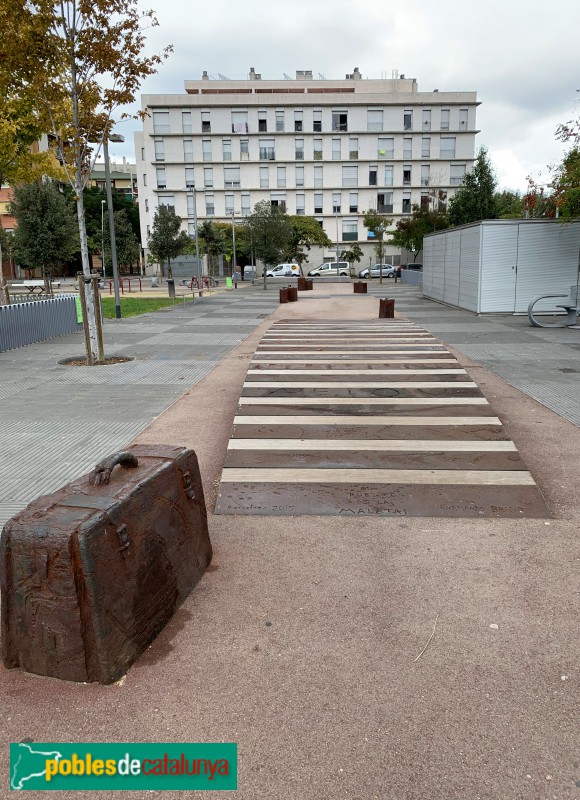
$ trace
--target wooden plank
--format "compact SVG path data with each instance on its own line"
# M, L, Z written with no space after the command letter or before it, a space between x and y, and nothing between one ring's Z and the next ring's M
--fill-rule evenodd
M307 381L299 382L289 381L283 382L245 381L242 388L257 389L334 389L378 389L382 388L389 389L431 389L446 388L477 389L477 383L470 381L455 382L449 381L432 381L428 382L414 381L395 381L365 382L361 381L345 382L340 381L332 382L313 382Z
M295 469L225 468L222 473L222 483L251 483L314 484L319 483L380 485L387 486L407 484L424 485L517 486L535 485L535 481L528 471L474 470L403 470L374 469Z
M363 405L401 405L405 406L418 405L489 405L488 401L483 397L393 397L265 397L242 396L239 400L239 405L286 405L290 406L305 405Z
M349 375L354 376L381 375L467 375L466 370L461 368L453 369L425 369L421 370L413 369L384 369L366 370L362 371L338 369L330 370L324 370L290 369L286 370L272 369L254 369L250 368L246 374L250 375Z
M233 425L265 425L290 424L295 426L312 425L319 425L378 426L389 426L393 425L402 426L423 426L427 424L431 426L483 426L488 425L499 426L503 425L497 416L481 417L472 416L468 417L430 417L427 421L424 417L402 416L397 415L389 416L360 416L344 414L345 415L324 416L307 415L291 417L291 422L285 417L267 415L261 416L235 416Z
M307 440L289 439L231 439L227 449L244 450L287 451L300 452L314 450L333 451L354 450L394 452L431 452L435 451L452 452L518 452L512 440L502 441L484 441L416 440L351 440L311 439Z

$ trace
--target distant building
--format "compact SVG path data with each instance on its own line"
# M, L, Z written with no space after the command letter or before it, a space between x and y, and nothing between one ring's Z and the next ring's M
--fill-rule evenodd
M366 258L375 259L373 243L363 225L363 212L373 208L396 219L411 213L412 205L431 202L433 188L450 196L474 161L477 98L475 92L419 92L416 80L404 77L363 80L357 68L343 80L314 79L311 71L298 71L291 80L263 80L252 68L248 80L211 79L205 72L201 81L185 81L185 94L142 95L142 108L148 111L143 130L135 135L142 240L145 244L157 205L172 205L189 233L194 234L194 187L198 220L230 221L234 212L247 217L258 201L265 200L284 207L289 214L314 216L342 251L358 241ZM313 250L309 255L310 265L335 258L335 247L328 250ZM385 249L391 262L398 263L401 252L391 247Z
M110 170L112 190L121 193L137 202L138 193L136 169L136 164L128 163L124 159L122 164L117 164L111 160L110 165ZM96 163L91 173L88 185L90 187L98 187L102 192L106 191L106 180L104 163Z

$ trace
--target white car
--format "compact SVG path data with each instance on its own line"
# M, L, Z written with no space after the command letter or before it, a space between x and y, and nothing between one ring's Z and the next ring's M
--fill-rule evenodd
M277 265L266 270L266 277L283 277L300 276L300 265L293 263L286 263Z
M369 278L380 277L382 267L382 277L391 278L395 276L396 268L388 264L375 264L370 267L370 276L369 273L369 268L365 268L359 272L359 278Z
M308 277L322 276L320 277L331 276L348 276L350 271L349 263L340 261L338 262L330 262L324 263L312 269L308 273Z

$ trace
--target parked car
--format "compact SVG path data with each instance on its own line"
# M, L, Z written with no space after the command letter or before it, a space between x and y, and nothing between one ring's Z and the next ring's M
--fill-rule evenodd
M423 267L423 265L419 263L412 263L404 265L400 268L409 270L422 271Z
M395 276L396 269L392 265L386 264L376 264L368 268L368 267L361 270L358 274L360 278L369 278L380 277L382 266L382 276L384 277L391 278Z
M267 269L266 271L266 277L283 277L298 276L301 274L299 265L294 263L283 263ZM262 276L265 275L263 271Z
M349 276L350 268L348 262L338 261L340 262L330 262L324 263L314 268L307 273L309 278L319 276L323 277L328 276Z

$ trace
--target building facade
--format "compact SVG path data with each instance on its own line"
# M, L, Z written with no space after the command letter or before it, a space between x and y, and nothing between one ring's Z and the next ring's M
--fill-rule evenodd
M412 205L431 202L436 189L450 197L474 162L477 99L475 92L419 92L415 78L363 79L357 68L343 80L314 79L310 71L297 72L294 80L263 80L252 68L248 81L214 80L205 73L200 81L185 81L185 95L142 95L142 107L148 111L143 130L135 135L137 175L142 233L144 245L158 204L172 205L192 237L195 231L194 212L199 220L227 221L249 215L257 202L264 200L284 207L289 214L312 216L318 220L334 245L330 250L314 249L308 254L310 266L335 258L337 241L340 250L349 249L356 241L364 252L363 265L375 259L374 244L363 224L363 213L371 208L392 216L393 221L411 213ZM387 246L387 261L399 264L400 251Z

